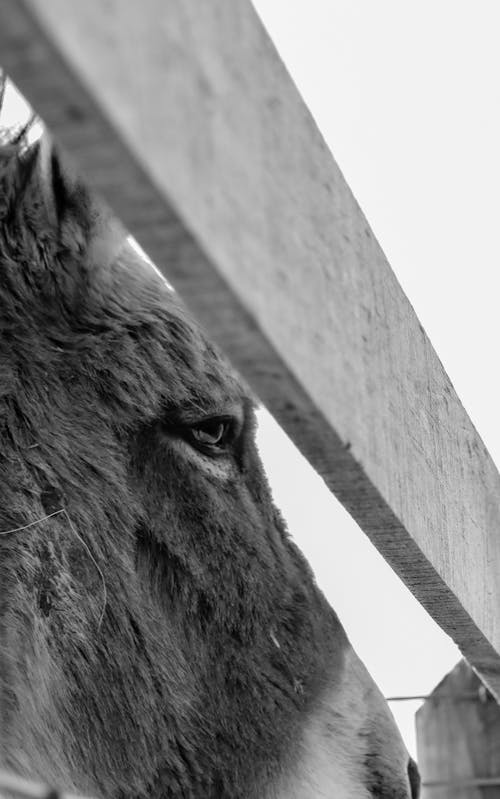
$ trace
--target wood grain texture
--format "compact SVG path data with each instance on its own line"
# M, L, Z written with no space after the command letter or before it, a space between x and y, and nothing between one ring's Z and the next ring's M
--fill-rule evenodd
M486 692L477 676L466 662L462 661L441 682L416 714L418 760L423 783L449 782L449 786L423 787L421 799L500 799L500 708L494 698ZM480 781L483 785L473 785Z
M0 0L0 61L41 115L91 184L105 197L344 505L423 604L500 696L500 477L346 183L248 0L143 0L138 4L113 0Z

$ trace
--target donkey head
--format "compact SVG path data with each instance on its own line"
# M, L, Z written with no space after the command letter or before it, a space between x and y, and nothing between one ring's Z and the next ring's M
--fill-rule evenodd
M336 616L323 597L273 504L254 441L255 422L251 394L155 271L127 244L126 236L77 180L70 178L50 146L27 146L20 140L0 147L0 713L0 763L17 771L80 791L108 797L314 798L318 797L406 799L417 794L410 761L383 699L352 650Z

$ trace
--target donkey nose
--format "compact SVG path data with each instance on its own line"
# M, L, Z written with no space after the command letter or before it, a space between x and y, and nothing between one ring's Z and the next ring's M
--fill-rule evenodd
M418 768L414 760L410 758L407 769L411 792L411 799L418 799L420 795L420 784L421 780Z

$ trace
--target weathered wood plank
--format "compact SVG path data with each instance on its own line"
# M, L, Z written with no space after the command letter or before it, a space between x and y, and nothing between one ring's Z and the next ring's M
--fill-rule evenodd
M282 425L429 612L454 639L493 688L500 693L500 478L366 221L248 0L142 0L141 4L107 0L0 0L0 62L41 114L92 184L101 192L245 376Z
M422 799L500 799L500 707L465 661L461 661L441 682L416 714L418 761L423 782Z

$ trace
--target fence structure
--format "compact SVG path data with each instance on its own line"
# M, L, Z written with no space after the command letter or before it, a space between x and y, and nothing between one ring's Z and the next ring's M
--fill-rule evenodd
M307 458L435 620L452 637L498 698L500 689L500 477L362 213L249 0L142 0L141 4L109 0L0 0L0 62L92 185L103 196L227 354Z
M500 799L500 707L467 663L462 660L440 683L416 714L418 758L423 784L422 799Z

